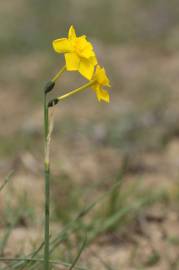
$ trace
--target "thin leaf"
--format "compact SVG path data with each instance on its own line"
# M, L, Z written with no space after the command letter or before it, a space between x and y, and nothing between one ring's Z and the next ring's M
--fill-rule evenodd
M11 179L14 173L14 171L11 171L5 178L3 183L0 187L0 193L6 185Z
M69 269L70 270L74 269L76 264L77 264L78 261L82 253L86 246L87 242L87 235L85 235L84 241L82 243L78 253L71 266Z

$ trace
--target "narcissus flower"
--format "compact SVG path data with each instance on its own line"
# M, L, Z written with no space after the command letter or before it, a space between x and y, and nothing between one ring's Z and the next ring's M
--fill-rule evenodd
M110 87L110 82L107 76L104 68L101 68L98 64L95 71L95 72L92 79L95 82L92 84L92 88L96 93L96 94L98 101L100 101L102 100L108 103L109 103L110 99L109 92L108 94L107 90L104 90L103 87L104 86Z
M91 79L94 71L94 68L97 63L95 52L94 52L92 44L88 41L87 40L85 35L78 37L77 38L75 30L73 26L71 26L68 33L68 38L63 38L57 39L53 41L53 46L54 50L58 53L64 53L66 64L66 69L69 71L79 71L83 76L89 80Z

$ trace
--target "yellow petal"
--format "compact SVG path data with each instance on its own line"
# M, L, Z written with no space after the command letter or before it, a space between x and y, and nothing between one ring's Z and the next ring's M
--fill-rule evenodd
M85 58L88 59L95 56L95 53L94 53L92 44L86 40L86 36L82 35L84 36L78 37L75 41L75 48L78 53L80 56Z
M66 65L66 69L70 71L73 71L74 69L74 71L79 69L80 63L80 59L76 53L66 53L65 55Z
M97 60L96 56L94 56L90 58L90 60L91 64L95 66L97 64Z
M108 78L107 76L104 68L102 68L98 65L96 69L95 75L95 79L97 80L99 84L110 87L110 83Z
M69 30L68 34L68 38L71 40L72 40L76 38L76 33L73 25L72 25Z
M85 35L81 35L83 36L77 37L76 42L76 46L81 48L82 50L87 44L86 36Z
M92 86L92 87L95 92L96 92L96 96L99 102L102 100L108 103L109 103L110 99L109 94L106 90L103 90L99 85L96 85Z
M87 44L86 36L82 35L84 36L77 37L74 41L75 41L74 45L77 51L82 52L85 48Z
M60 38L62 39L58 39L54 40L52 44L54 49L57 53L65 53L70 52L72 51L72 47L70 42L69 40L65 38Z
M94 84L92 87L92 88L96 93L97 98L99 102L102 100L108 103L109 103L110 99L109 93L105 90L102 89L99 84Z
M80 56L85 58L88 59L93 57L94 59L95 55L94 51L93 51L90 49L86 48L84 49L80 52Z
M108 103L110 102L110 98L109 93L105 90L102 89L102 88L99 88L98 92L97 90L97 96L99 100L102 100Z
M80 71L81 75L85 77L86 79L91 80L94 70L94 66L95 65L91 64L91 62L86 59L81 59L79 69L79 73Z

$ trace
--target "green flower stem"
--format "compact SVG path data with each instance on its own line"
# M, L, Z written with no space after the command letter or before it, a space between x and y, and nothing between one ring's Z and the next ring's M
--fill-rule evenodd
M66 65L64 65L59 71L51 80L51 81L55 83L58 78L63 74L66 69Z
M50 145L49 147L50 142L49 137L49 114L47 100L47 94L51 91L52 91L55 85L56 80L63 74L66 69L66 65L64 65L54 77L48 82L44 88L44 145L45 151L44 156L44 170L45 190L45 195L44 212L45 216L44 229L44 270L49 270L49 226L50 206L50 170L49 149Z
M68 92L68 93L57 98L59 101L68 97L84 90L88 88L94 84L94 81L91 81L86 84L72 91Z
M48 107L52 107L58 103L59 101L71 96L88 88L95 84L95 83L94 79L93 81L91 81L80 87L67 93L67 94L60 96L50 101L49 100Z
M49 123L48 108L46 98L46 93L44 93L44 137L45 135L44 141L45 151L44 166L45 194L45 198L44 211L45 215L44 232L44 240L45 244L44 249L44 270L49 270L49 222L50 202L50 192L49 187L50 177L50 173L49 158L47 154L48 141Z
M59 79L59 77L63 74L66 69L66 65L64 65L52 79L47 82L44 88L44 90L45 94L46 94L52 91L55 85L57 79Z

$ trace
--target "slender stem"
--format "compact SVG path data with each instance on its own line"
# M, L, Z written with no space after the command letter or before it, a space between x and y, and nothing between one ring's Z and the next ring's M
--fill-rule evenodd
M59 71L51 80L53 82L55 82L63 73L66 69L66 65L64 65Z
M79 92L83 91L91 86L95 84L95 81L93 80L78 88L69 92L66 93L68 94L65 94L49 101L48 106L48 107L52 107L58 103L59 101L71 96L72 95L73 95Z
M47 93L48 93L54 88L56 80L61 76L66 69L66 66L63 66L59 71L52 79L53 80L49 81L45 87L44 92L44 146L45 150L44 157L44 170L45 190L45 195L44 212L45 216L44 229L44 270L49 270L49 225L50 205L50 172L49 151L49 142L50 144L49 135L49 114L47 100Z
M66 69L66 66L63 66L59 71L52 79L47 82L44 88L44 90L45 94L46 94L52 91L55 85L56 80L61 76Z
M93 81L91 81L82 86L76 89L71 91L66 94L59 97L56 99L60 100L64 99L72 95L82 91L88 88L94 84L96 82Z
M46 98L46 93L44 93L44 131L45 139L44 137L45 151L44 166L45 194L45 198L44 211L45 215L44 232L44 239L45 243L44 250L44 270L49 270L49 221L50 201L50 191L49 189L50 173L49 158L47 154L48 140L49 125L48 108Z

